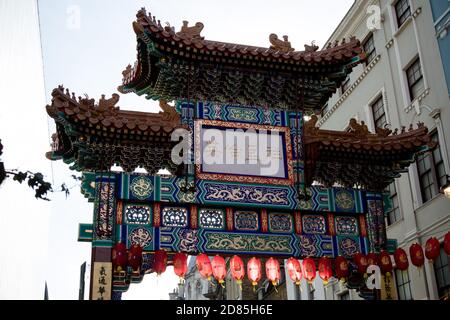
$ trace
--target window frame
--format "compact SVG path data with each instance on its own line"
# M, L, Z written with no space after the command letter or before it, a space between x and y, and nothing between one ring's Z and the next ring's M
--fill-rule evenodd
M409 0L398 0L394 5L395 17L396 15L397 28L400 28L408 19L408 18L412 16L411 7ZM407 6L405 10L402 12L400 14L398 9L401 7L399 5L400 3L407 4Z
M420 57L418 57L413 60L405 70L406 77L408 85L409 94L411 101L415 100L418 96L414 96L414 93L413 88L422 81L423 85L423 86L425 90L425 81L421 63L421 61ZM421 76L416 79L414 79L413 83L411 83L410 70L417 65L419 67L420 75ZM412 73L415 74L415 72Z
M443 244L441 244L440 249L440 254L439 256L433 264L434 273L436 282L437 290L439 295L439 299L443 299L447 298L447 300L450 296L450 280L448 284L444 284L444 286L441 286L438 275L438 272L442 272L442 276L445 281L444 271L443 271L446 266L448 269L449 274L450 272L450 260L445 251L443 247ZM442 260L443 258L447 260L445 264Z
M374 98L370 104L370 108L372 113L374 128L379 128L383 129L388 123L385 106L384 103L384 98L382 93L380 96L375 99ZM379 127L377 123L381 120L384 122L384 125L380 126ZM380 110L381 108L382 112L379 116L376 115L376 111ZM375 107L380 108L376 110L375 111Z
M370 64L375 58L377 56L377 52L374 39L374 34L371 32L366 38L363 42L362 46L367 56L366 65ZM373 49L369 52L366 51L366 45L371 42L372 44ZM370 59L368 58L372 56L372 55L374 56Z
M389 199L390 199L393 206L392 210L386 213L386 222L387 226L390 226L399 221L402 219L402 213L400 209L399 200L399 196L396 185L396 183L394 180L387 188L389 191ZM396 206L395 207L395 203L393 200L396 196L398 205ZM392 192L391 188L389 187L393 186L394 192Z
M416 164L420 190L422 201L422 205L430 201L440 194L441 181L440 181L437 168L438 166L442 166L444 171L444 176L447 177L444 161L442 155L442 151L439 146L439 135L437 129L435 129L430 132L431 139L437 138L436 140L438 143L437 149L418 156L416 158ZM421 172L421 163L428 157L430 162L430 167L423 172ZM435 153L438 149L441 161L436 162ZM423 180L426 175L428 180L425 189L424 187ZM431 193L429 197L425 192L429 190L431 185ZM422 167L426 168L425 163Z
M411 287L411 278L410 278L408 270L402 271L396 268L395 271L395 281L398 294L398 299L401 300L413 300L412 292ZM401 294L400 293L402 290L404 298L402 299L400 298ZM407 298L407 292L406 288L408 289L409 293L409 298ZM407 278L407 281L405 281L405 278Z

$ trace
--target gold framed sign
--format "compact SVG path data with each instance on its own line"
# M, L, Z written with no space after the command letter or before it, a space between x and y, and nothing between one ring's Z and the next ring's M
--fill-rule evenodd
M294 185L294 180L292 157L292 147L289 127L284 127L216 121L212 120L196 120L195 125L195 151L196 175L198 179L206 180L281 185Z

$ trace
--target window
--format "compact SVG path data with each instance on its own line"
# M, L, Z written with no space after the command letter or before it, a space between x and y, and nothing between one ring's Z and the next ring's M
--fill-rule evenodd
M450 272L449 259L446 253L441 246L440 255L434 263L434 268L437 286L440 299L448 299L450 296Z
M439 189L447 183L447 176L444 163L443 160L440 147L439 146L434 150L433 151L433 158L434 162L438 188ZM438 143L439 143L438 131L434 131L431 136L432 140Z
M347 77L342 84L341 88L341 92L342 94L346 92L349 89L350 85L350 76L347 76Z
M370 34L370 35L364 43L363 46L365 52L367 56L367 62L365 63L369 64L376 56L376 49L374 43L374 39L373 34Z
M398 27L400 27L411 15L411 9L409 4L409 0L400 0L395 4L395 8L396 14Z
M424 88L424 83L423 76L421 68L420 60L418 57L406 71L407 77L410 96L411 100L413 100L420 95Z
M446 183L446 174L441 152L439 146L433 151L422 155L417 157L417 165L419 177L421 191L423 203L426 203L439 193L440 187ZM433 141L438 142L438 134L435 130L431 135Z
M387 187L386 191L390 192L389 193L389 195L392 205L392 210L390 210L387 214L387 224L388 226L400 220L401 218L401 212L400 212L398 196L396 189L395 182L393 182Z
M412 300L412 296L411 291L409 274L407 270L403 271L396 269L395 271L398 296L399 300Z
M384 128L387 123L383 100L383 96L380 96L371 106L373 115L375 128Z

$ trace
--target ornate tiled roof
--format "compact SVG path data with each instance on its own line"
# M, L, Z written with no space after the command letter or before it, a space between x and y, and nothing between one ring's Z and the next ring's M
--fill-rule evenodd
M370 133L363 121L360 125L355 119L350 119L348 131L344 132L318 129L316 125L318 118L314 115L311 120L305 124L305 145L306 149L305 176L307 184L316 181L326 186L331 186L335 183L348 187L360 186L370 190L382 190L396 177L407 169L416 154L434 148L437 144L432 141L427 128L420 122L415 130L412 124L407 131L404 126L400 131L378 128L376 133Z
M305 44L305 51L295 51L285 35L283 41L274 34L269 35L269 40L272 45L268 48L206 40L201 35L204 26L200 21L191 27L186 20L178 33L169 25L164 27L142 8L137 15L137 20L132 24L138 39L138 59L133 68L130 64L123 73L123 85L118 88L122 92L135 92L140 95L145 94L154 99L179 100L191 99L248 105L252 104L294 109L299 107L299 103L304 103L305 108L320 109L350 72L353 67L366 58L358 40L353 37L340 43L329 44L326 49L318 52L318 46ZM304 99L300 97L303 91Z
M115 164L122 166L125 171L131 172L138 167L143 167L149 172L155 173L161 168L168 168L173 169L174 165L170 163L170 153L173 146L170 136L175 129L182 127L179 114L169 105L162 101L160 105L164 111L159 113L146 113L120 110L116 105L119 100L119 95L113 94L112 98L107 99L103 96L97 103L87 96L77 98L61 86L52 91L52 104L47 106L47 112L55 121L57 125L57 132L53 136L52 151L47 153L47 157L52 160L63 159L68 163L74 163L73 169L90 171L108 169Z

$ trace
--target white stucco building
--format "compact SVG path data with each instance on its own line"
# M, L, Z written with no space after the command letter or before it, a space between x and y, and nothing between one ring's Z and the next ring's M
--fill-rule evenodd
M433 139L439 142L439 147L431 153L418 157L406 172L389 187L394 207L391 212L386 213L387 233L389 239L398 239L398 244L409 254L409 246L415 242L424 246L429 237L435 237L442 243L445 233L450 230L450 200L439 192L440 187L447 182L447 176L450 172L449 160L450 140L450 103L443 62L449 60L450 56L441 56L438 42L449 36L436 33L435 24L441 20L431 6L437 3L449 7L450 2L444 0L434 1L406 0L357 0L329 39L330 43L353 35L361 40L368 57L367 64L356 67L342 87L325 105L318 124L322 129L346 130L350 117L365 122L372 133L376 127L398 129L422 122L428 127ZM410 264L407 274L395 272L395 281L399 299L436 299L448 297L450 290L450 271L447 256L441 248L441 256L434 264L426 261L423 272ZM324 292L326 299L359 299L358 293L348 291L336 282L330 282L325 289L319 281L315 288L316 292Z

